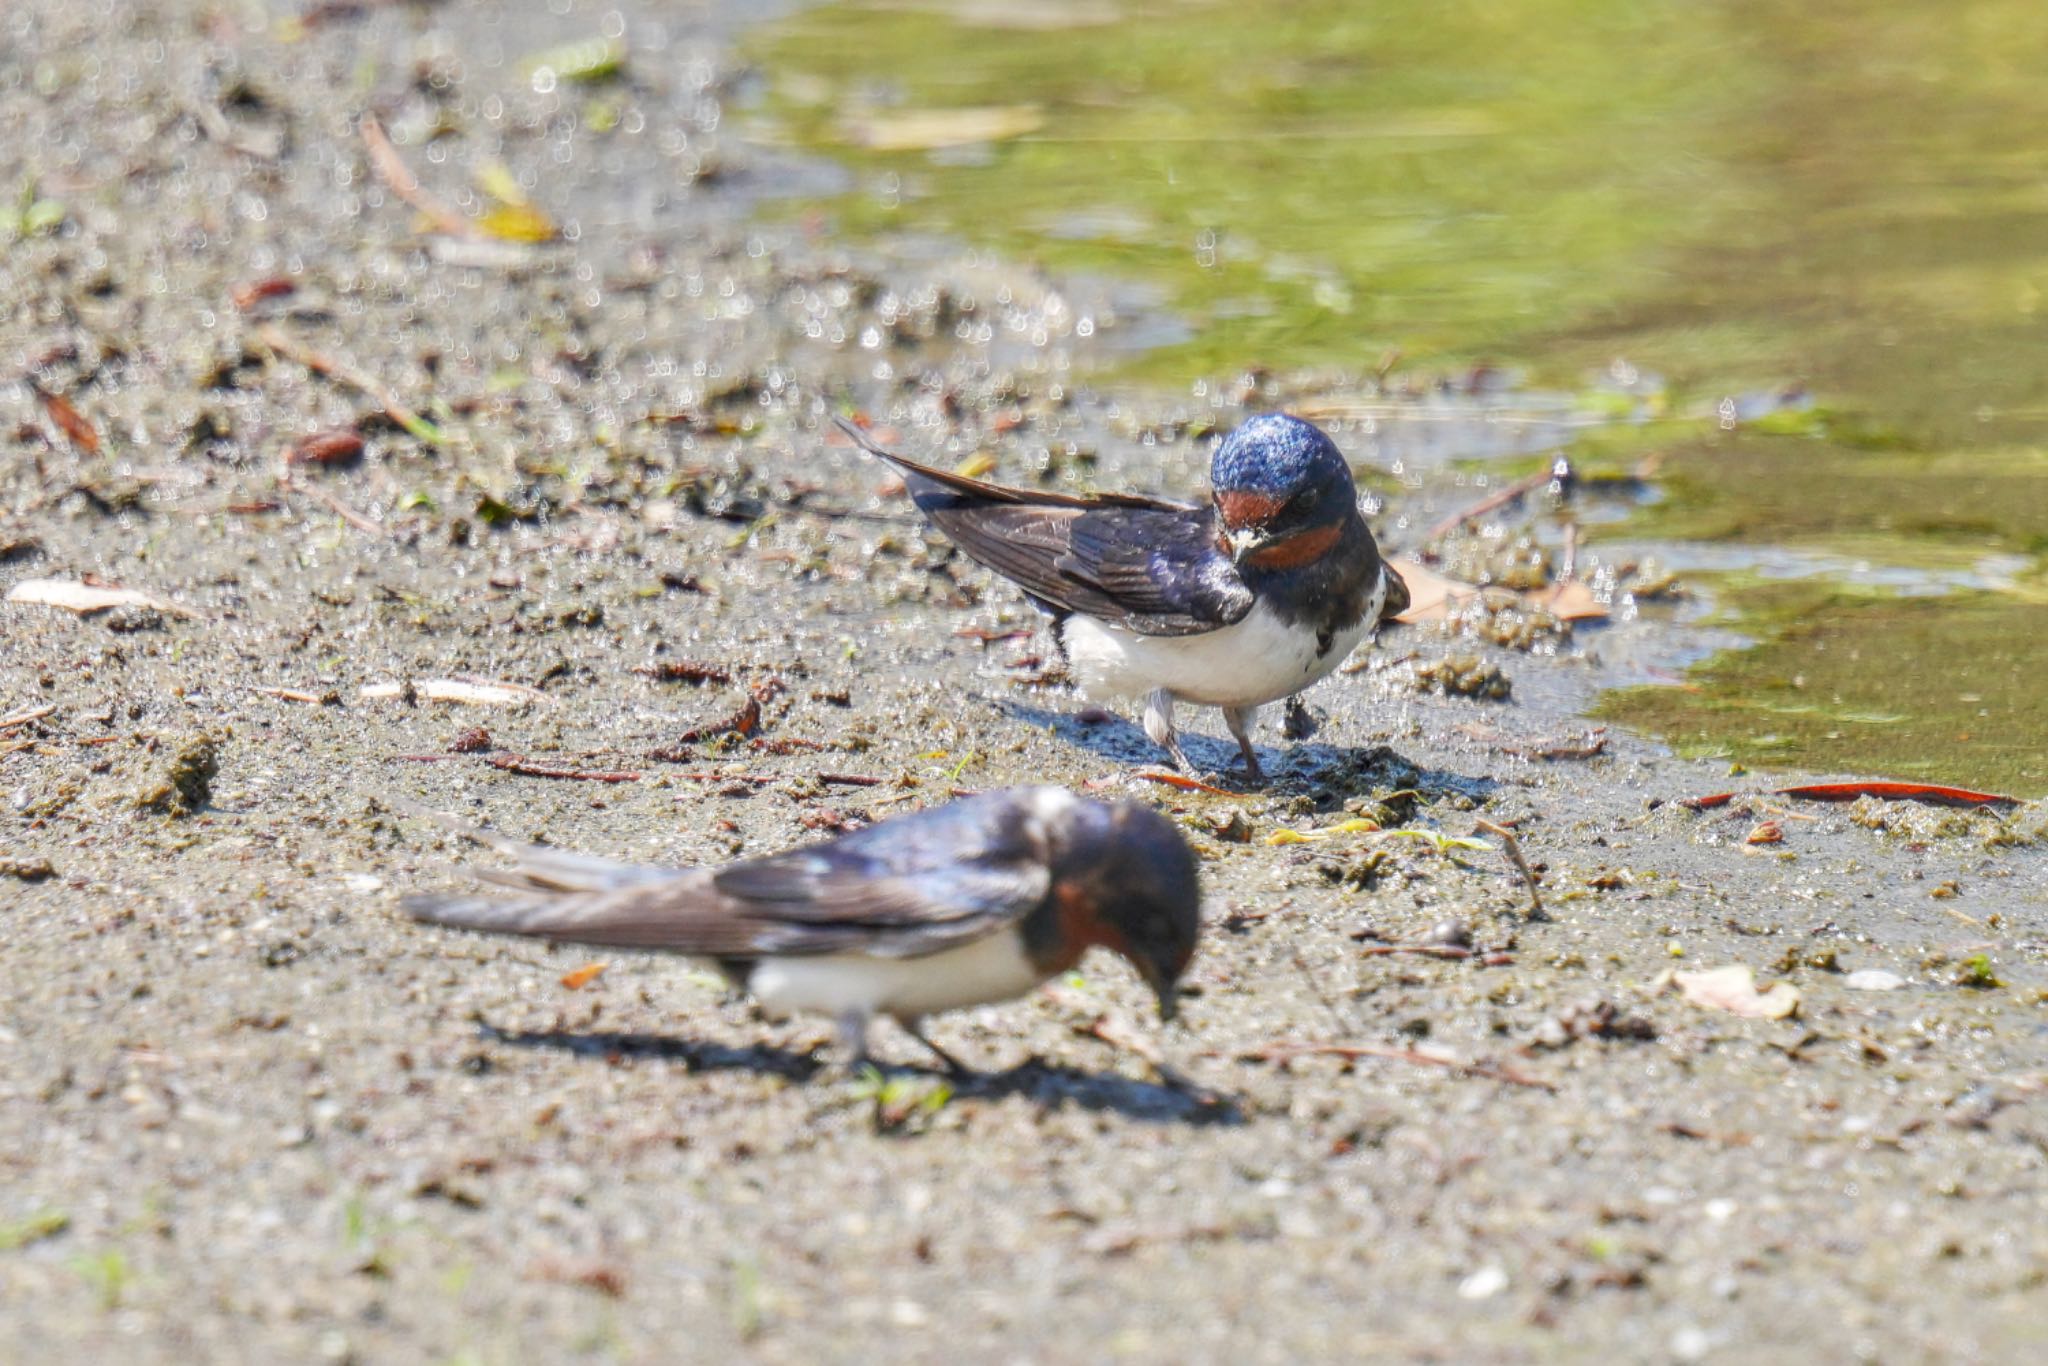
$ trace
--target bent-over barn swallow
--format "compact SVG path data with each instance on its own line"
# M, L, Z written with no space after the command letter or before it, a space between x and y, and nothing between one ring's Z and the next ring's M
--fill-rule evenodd
M838 423L860 446L901 470L917 506L972 559L1014 582L1053 619L1056 636L1085 695L1099 699L1143 696L1145 732L1191 772L1172 721L1175 701L1220 707L1253 782L1263 777L1248 732L1258 706L1299 693L1334 670L1362 638L1409 605L1405 583L1384 561L1360 513L1350 466L1326 433L1300 418L1271 412L1251 417L1218 446L1211 464L1212 501L1200 507L1122 493L1082 497L995 485L919 464L881 448L849 421Z
M1095 945L1129 959L1155 994L1163 1020L1175 1014L1177 982L1192 957L1200 924L1196 859L1171 822L1137 803L1103 804L1055 787L1027 787L985 794L882 822L825 843L715 868L683 869L627 864L465 832L517 859L514 872L481 872L483 879L518 889L518 895L411 895L400 903L416 919L447 926L631 949L667 951L706 958L776 1015L805 1010L834 1016L856 1060L867 1058L866 1024L876 1015L889 1015L957 1071L960 1065L924 1037L918 1022L927 1014L1012 999L1073 966Z

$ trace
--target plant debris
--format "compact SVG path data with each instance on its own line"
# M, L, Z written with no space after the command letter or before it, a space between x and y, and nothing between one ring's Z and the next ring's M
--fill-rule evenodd
M211 795L211 784L217 773L221 746L219 738L211 732L202 731L185 738L172 749L167 760L154 778L148 781L135 793L134 804L137 808L177 816L189 816L205 806Z
M302 466L337 467L353 463L361 457L365 448L364 438L355 429L330 429L302 437L288 448L285 459L287 465Z
M1670 982L1691 1004L1730 1012L1747 1018L1782 1019L1794 1015L1800 1007L1800 994L1797 988L1783 981L1764 989L1757 987L1752 969L1746 965L1734 964L1717 968L1691 972L1672 972L1667 974Z
M640 781L642 775L636 772L584 770L541 764L517 755L497 755L487 761L491 767L520 775L562 780L585 781L615 784Z
M1847 802L1866 797L1968 807L2004 804L2021 805L2022 798L1941 785L1887 781L1855 781L1834 783L1799 785L1769 790L1766 794L1814 801ZM1731 791L1680 800L1677 804L1695 811L1712 809L1725 805L1746 794Z
M51 420L69 443L86 455L97 455L101 449L101 439L96 428L76 407L68 398L31 381L29 386Z
M363 700L399 699L414 704L421 700L483 706L524 707L537 702L553 705L553 699L536 689L508 682L459 678L410 680L404 682L365 685L358 692Z
M18 582L8 593L5 601L56 607L84 616L121 608L139 608L187 619L199 618L199 613L178 603L145 591L69 580L35 579Z

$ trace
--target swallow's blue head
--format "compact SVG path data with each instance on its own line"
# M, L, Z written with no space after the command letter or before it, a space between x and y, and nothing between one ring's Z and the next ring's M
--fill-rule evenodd
M1281 413L1266 413L1249 418L1224 440L1212 458L1211 479L1214 499L1232 555L1241 564L1271 571L1298 568L1319 558L1337 542L1347 521L1356 514L1356 492L1348 462L1327 435L1305 420Z

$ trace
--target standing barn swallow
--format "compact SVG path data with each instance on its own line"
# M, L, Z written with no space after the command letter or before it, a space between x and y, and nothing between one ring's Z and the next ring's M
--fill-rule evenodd
M1362 517L1349 464L1325 432L1299 418L1271 412L1249 418L1218 446L1211 463L1212 502L1200 507L1121 493L1081 497L994 485L917 463L883 449L844 418L838 424L863 448L901 470L917 506L972 559L1016 583L1053 619L1057 641L1087 696L1098 699L1144 697L1144 729L1186 772L1195 770L1181 748L1172 718L1175 701L1220 707L1253 782L1263 778L1248 732L1258 706L1297 694L1335 670L1362 638L1409 605L1406 583L1385 564Z
M966 1070L922 1033L920 1019L931 1013L1008 1000L1075 966L1089 947L1102 946L1130 960L1156 995L1162 1020L1174 1017L1177 983L1193 954L1200 923L1196 858L1173 825L1160 814L1134 803L1103 804L1055 787L1030 787L985 794L886 821L824 843L715 868L677 869L622 863L494 838L458 827L517 860L515 871L480 876L519 891L512 896L426 894L403 897L402 908L419 920L452 927L702 957L777 1015L806 1010L834 1016L856 1061L867 1059L867 1022L887 1014L957 1072Z

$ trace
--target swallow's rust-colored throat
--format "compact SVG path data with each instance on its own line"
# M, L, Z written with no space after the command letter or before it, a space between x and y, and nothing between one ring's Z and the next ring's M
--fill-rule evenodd
M1308 529L1265 545L1246 557L1246 563L1261 570L1282 571L1296 569L1320 560L1339 541L1344 529L1340 522L1326 526Z

